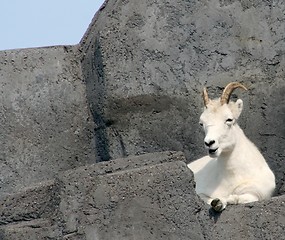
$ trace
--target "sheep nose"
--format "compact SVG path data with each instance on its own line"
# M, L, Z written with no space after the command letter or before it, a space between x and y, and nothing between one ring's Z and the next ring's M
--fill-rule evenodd
M207 142L207 141L204 142L207 147L208 147L212 146L215 142L215 140L211 140Z

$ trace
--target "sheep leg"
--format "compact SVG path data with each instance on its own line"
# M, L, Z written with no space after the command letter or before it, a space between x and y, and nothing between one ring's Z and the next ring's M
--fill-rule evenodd
M210 203L212 207L215 211L220 212L224 210L228 203L229 204L243 204L251 202L258 201L259 200L257 196L253 194L249 193L244 193L246 194L235 194L229 195L229 197L225 199L220 198L222 199L217 198L212 200Z
M249 193L245 193L243 194L235 194L229 195L229 197L227 199L227 203L230 204L243 204L251 202L258 201L259 199L256 195Z
M251 202L258 201L259 200L257 196L253 194L249 193L244 193L246 194L233 194L226 198L216 198L214 199L204 194L199 194L200 198L205 202L211 206L215 211L220 212L224 210L226 208L227 204L233 204L231 205L238 204L243 204Z
M249 193L246 193L242 194L233 194L229 195L229 197L225 199L221 198L222 199L216 198L211 201L211 205L213 209L217 212L221 212L222 211L226 208L227 204L242 204L251 202L255 202L259 200L257 196L253 194Z

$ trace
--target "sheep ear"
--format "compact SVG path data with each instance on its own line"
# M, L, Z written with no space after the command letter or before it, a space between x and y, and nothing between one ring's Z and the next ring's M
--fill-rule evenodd
M239 117L243 109L243 101L240 99L238 99L235 104L236 106L236 119Z

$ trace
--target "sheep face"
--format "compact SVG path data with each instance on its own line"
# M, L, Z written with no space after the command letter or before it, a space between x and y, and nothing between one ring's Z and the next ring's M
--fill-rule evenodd
M220 100L211 100L206 106L200 118L200 125L202 126L205 133L204 143L210 157L217 157L223 154L230 153L233 149L237 140L235 136L235 126L238 118L241 112L243 107L243 103L241 99L239 99L235 102L231 102L227 104L221 104Z

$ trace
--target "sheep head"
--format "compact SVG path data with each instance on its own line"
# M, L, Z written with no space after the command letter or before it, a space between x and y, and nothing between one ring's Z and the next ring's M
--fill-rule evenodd
M243 108L243 102L240 98L235 102L230 102L230 97L232 93L235 89L240 88L247 91L247 88L241 84L237 82L232 82L227 85L224 90L220 98L218 99L210 100L206 88L204 88L203 93L203 97L205 108L200 118L200 124L203 128L205 133L204 143L206 148L208 152L211 157L217 157L223 153L226 153L231 151L235 145L236 141L235 132L235 126L238 118Z

